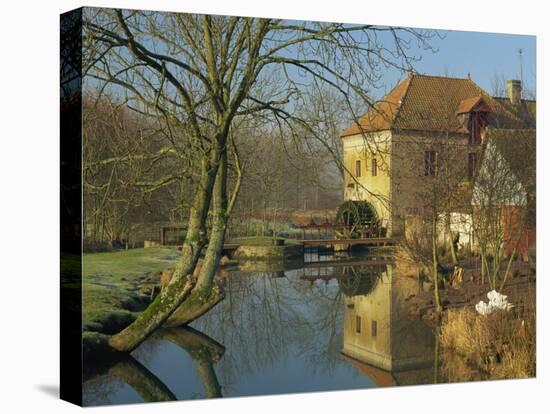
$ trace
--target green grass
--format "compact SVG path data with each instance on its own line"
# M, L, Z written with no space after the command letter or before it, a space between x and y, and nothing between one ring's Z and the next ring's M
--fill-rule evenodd
M102 332L109 330L109 326L115 326L130 321L138 311L145 306L144 298L139 289L145 284L155 284L159 282L157 274L164 269L173 266L179 257L179 252L174 248L163 248L135 249L114 252L98 253L87 253L83 255L83 320L84 330L96 330Z
M115 277L133 277L143 275L149 272L158 272L171 265L178 259L179 253L176 248L162 247L157 248L139 249L132 249L114 252L96 253L86 253L83 257L83 272L85 277L97 274L107 273Z
M273 239L279 239L279 237L255 236L250 237L244 237L232 239L229 243L232 244L238 244L248 246L260 246L273 245ZM287 238L283 238L286 244L299 244L298 240Z

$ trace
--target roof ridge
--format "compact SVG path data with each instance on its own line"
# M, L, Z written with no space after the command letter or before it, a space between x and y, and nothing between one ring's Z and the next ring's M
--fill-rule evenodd
M417 73L412 74L413 77L418 77L435 78L453 80L460 80L465 81L470 80L471 82L471 78L463 78L450 76L438 75L423 74Z
M345 130L340 133L341 138L365 132L406 129L417 130L440 130L449 124L454 122L452 128L459 130L459 121L452 117L455 111L463 107L471 106L483 101L488 105L498 121L510 126L526 124L523 118L518 114L503 100L492 96L473 80L469 78L453 78L446 76L418 74L411 73L396 84L383 98L379 100L364 114ZM526 108L536 105L522 100Z

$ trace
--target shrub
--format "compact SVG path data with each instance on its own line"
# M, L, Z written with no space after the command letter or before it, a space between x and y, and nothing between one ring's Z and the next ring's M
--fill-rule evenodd
M481 374L481 379L496 379L527 378L535 375L536 366L535 313L533 309L521 318L512 312L498 311L490 315L483 316L468 308L463 309L448 311L441 327L439 337L441 345L445 350L455 354L461 362ZM446 362L444 357L444 369L451 373L455 364L450 357ZM460 380L467 380L478 379L471 376L466 378L454 378Z

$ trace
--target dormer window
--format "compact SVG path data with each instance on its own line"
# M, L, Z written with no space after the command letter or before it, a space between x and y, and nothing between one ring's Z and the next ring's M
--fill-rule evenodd
M481 143L481 135L483 130L487 124L489 115L491 111L491 109L481 96L472 98L461 101L456 114L464 132L468 132L468 141L470 145L477 145Z

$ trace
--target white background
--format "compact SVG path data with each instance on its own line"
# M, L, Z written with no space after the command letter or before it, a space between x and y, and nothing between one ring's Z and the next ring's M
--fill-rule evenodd
M58 229L59 201L58 29L59 13L84 5L293 18L299 19L399 25L447 29L477 30L537 35L538 165L538 368L537 379L529 380L396 388L360 391L304 394L272 397L236 398L223 400L134 405L87 410L94 413L99 410L117 413L152 412L170 413L222 411L227 412L333 412L442 412L446 413L549 412L548 347L548 307L540 297L548 295L548 231L548 196L544 178L549 177L547 121L542 114L548 113L549 47L548 12L544 1L435 1L363 1L338 0L321 4L319 0L283 0L247 2L243 0L175 0L79 1L61 0L36 2L11 0L2 3L0 31L0 275L0 411L4 413L22 412L55 413L76 412L78 408L57 399L59 367L58 335L59 323Z

